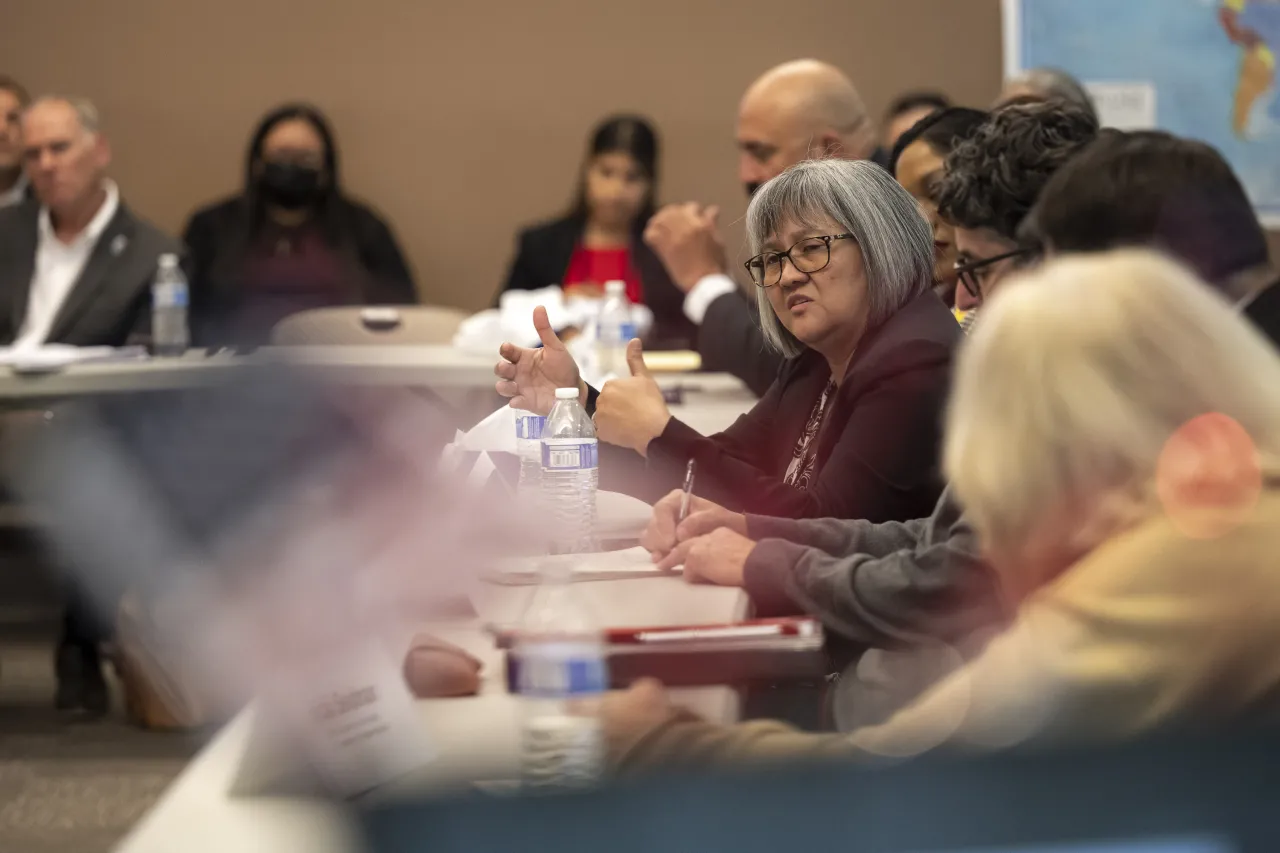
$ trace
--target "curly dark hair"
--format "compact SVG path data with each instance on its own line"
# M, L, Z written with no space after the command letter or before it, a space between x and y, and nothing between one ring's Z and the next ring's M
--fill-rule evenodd
M1011 105L994 111L969 139L960 143L946 160L946 175L939 189L939 213L954 225L965 229L989 229L1010 240L1016 240L1019 226L1054 173L1098 134L1098 122L1088 111L1070 104L1056 101Z

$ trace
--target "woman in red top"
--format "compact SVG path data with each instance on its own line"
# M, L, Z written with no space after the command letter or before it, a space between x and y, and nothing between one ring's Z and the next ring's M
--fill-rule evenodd
M649 344L671 348L689 347L695 329L683 315L683 294L676 288L661 263L643 242L641 235L655 208L658 150L658 138L653 128L643 117L621 116L608 119L595 129L589 144L576 201L567 216L523 230L519 236L518 248L503 290L531 290L559 284L568 292L576 290L602 294L605 281L625 280L630 301L647 305L655 314Z

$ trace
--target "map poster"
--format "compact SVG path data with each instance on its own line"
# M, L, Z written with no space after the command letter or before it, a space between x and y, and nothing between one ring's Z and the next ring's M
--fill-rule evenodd
M1276 58L1280 56L1280 0L1004 0L1005 76L1033 67L1048 66L1063 69L1083 81L1096 100L1103 123L1124 129L1157 128L1209 143L1226 157L1244 183L1265 224L1280 227L1280 92Z

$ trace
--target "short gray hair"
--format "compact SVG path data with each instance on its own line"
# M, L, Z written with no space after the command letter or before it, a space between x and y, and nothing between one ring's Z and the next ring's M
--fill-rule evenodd
M1023 85L1035 92L1045 99L1063 101L1077 106L1084 110L1098 123L1098 117L1095 104L1084 85L1075 77L1060 69L1049 67L1037 67L1025 71L1010 79L1006 85L1006 89L1015 85Z
M934 252L932 231L914 199L883 168L871 162L825 159L800 162L762 186L754 195L746 214L746 229L752 255L760 253L765 242L787 221L815 226L829 219L854 236L861 250L867 277L870 327L878 326L911 300L933 287ZM789 358L804 352L804 345L783 326L770 305L765 289L756 287L761 327L768 343Z
M70 107L74 111L81 126L87 133L96 134L101 133L101 123L99 110L92 101L84 97L55 95L42 95L34 100L25 110L27 112L43 104L64 104Z

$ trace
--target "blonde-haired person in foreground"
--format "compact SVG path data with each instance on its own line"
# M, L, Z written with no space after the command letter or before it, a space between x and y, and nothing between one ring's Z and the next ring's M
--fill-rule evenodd
M716 727L669 708L658 684L648 681L610 697L604 709L614 763L624 773L647 765L854 755L912 755L940 745L985 749L1123 738L1152 730L1224 725L1270 718L1280 709L1280 574L1274 570L1280 531L1280 360L1259 333L1190 273L1153 253L1131 250L1057 260L1011 284L994 299L960 357L948 419L945 452L947 472L1017 613L1014 623L977 658L885 723L843 735L808 735L771 721ZM1065 302L1090 305L1089 312L1063 312Z

